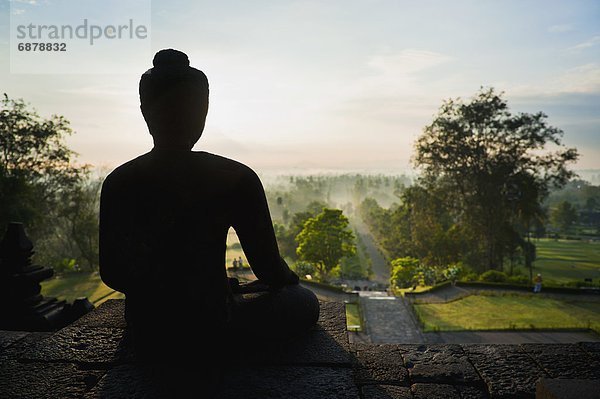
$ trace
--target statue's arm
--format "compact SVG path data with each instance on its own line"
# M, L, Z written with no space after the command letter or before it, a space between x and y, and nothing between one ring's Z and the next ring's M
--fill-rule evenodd
M236 231L245 254L254 273L260 281L274 287L280 287L285 285L298 283L298 277L288 266L280 255L274 231L264 190L259 178L254 172L249 171L240 181L235 194L233 227Z
M118 191L108 176L102 187L100 205L99 232L99 267L100 275L104 283L115 290L125 293L130 286L130 265L127 264L127 260L125 244L122 234L123 228L123 224L127 219L126 215L121 215L123 207L119 200Z

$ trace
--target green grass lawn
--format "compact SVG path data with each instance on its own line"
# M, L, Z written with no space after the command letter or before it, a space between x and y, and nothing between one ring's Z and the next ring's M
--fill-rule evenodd
M114 291L105 285L97 274L81 272L82 273L72 273L61 276L42 282L42 295L56 297L70 301L80 297L87 297L93 304L98 305L108 299L113 299L124 298L123 294Z
M473 295L451 302L439 304L415 304L414 308L426 331L488 330L503 329L517 329L580 328L591 328L600 333L600 302L566 301L531 294L497 295Z
M533 265L534 269L534 273L541 273L546 282L555 282L561 284L573 281L583 281L584 278L592 278L595 284L599 284L600 274L600 241L592 242L585 240L565 240L541 239L533 241L537 249L537 258ZM524 274L528 275L528 271L523 268L521 270Z
M361 321L359 305L356 303L347 303L345 307L346 311L347 329L350 331L362 331L362 325Z

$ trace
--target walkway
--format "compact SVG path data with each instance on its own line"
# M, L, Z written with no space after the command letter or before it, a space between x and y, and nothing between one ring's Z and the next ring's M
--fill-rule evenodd
M425 342L422 334L406 304L404 299L391 296L384 292L367 291L359 293L361 307L366 326L366 331L369 336L372 343L403 343L405 344Z
M390 272L387 261L381 253L368 227L360 218L356 218L353 222L353 227L355 227L357 232L365 246L367 254L371 260L371 263L373 274L372 280L377 282L386 286L389 284Z

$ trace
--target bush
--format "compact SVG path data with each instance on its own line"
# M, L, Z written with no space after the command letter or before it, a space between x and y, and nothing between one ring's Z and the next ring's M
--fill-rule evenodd
M523 275L512 275L514 276L509 276L507 281L510 283L520 285L528 285L529 283L529 279L527 276Z
M461 281L470 282L479 280L479 276L477 273L473 272L469 272L462 277Z
M498 283L507 281L507 275L503 272L495 270L488 270L479 276L479 280L485 282L498 282Z
M399 288L406 288L418 283L419 275L419 260L410 257L394 259L391 263L391 276L390 281L392 286Z
M316 269L312 263L302 261L298 261L292 266L292 270L300 277L303 278L307 275L315 276Z

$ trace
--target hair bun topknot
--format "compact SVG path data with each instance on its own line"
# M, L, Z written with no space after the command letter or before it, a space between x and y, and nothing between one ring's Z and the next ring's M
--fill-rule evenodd
M180 51L173 49L164 49L156 53L153 60L153 66L156 68L177 68L188 67L190 63L187 55Z

